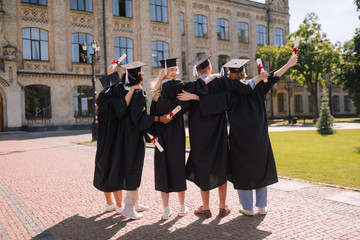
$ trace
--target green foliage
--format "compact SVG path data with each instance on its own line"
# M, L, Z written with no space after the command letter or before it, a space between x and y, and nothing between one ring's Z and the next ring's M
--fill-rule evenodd
M355 36L349 41L345 42L341 49L341 62L339 68L340 69L335 76L335 81L345 85L349 92L349 95L353 101L356 109L357 114L360 115L360 29L356 29Z
M360 10L360 0L354 0L355 4L357 8L357 12L358 11Z
M331 115L329 107L329 101L327 89L324 85L323 90L322 97L321 101L320 114L319 118L316 124L317 130L320 134L325 135L329 134L333 134L332 124L334 121L334 117Z

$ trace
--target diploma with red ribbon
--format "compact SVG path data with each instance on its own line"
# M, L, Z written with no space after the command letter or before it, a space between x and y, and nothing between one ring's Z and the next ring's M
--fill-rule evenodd
M172 117L176 114L181 110L181 106L179 104L177 107L172 110L169 111L167 117L167 118L171 118Z
M295 43L293 47L291 48L293 48L292 53L293 56L297 55L298 51L298 49L300 38L299 36L296 36Z
M256 58L257 66L259 73L264 72L265 71L261 60L259 57L257 60ZM269 81L267 79L266 78L264 81L265 83Z
M155 145L160 152L163 152L164 150L160 144L157 140L157 138L148 133L147 133L150 138L151 142Z
M124 54L117 60L115 60L110 64L113 65L114 64L119 65L127 56L128 55Z

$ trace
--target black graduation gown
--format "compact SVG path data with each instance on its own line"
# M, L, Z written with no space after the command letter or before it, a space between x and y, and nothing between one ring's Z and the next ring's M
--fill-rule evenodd
M95 161L95 168L93 185L98 189L105 192L111 192L119 190L136 190L140 185L145 153L145 147L143 134L145 129L150 128L155 117L146 114L146 105L145 92L142 90L136 90L133 95L129 106L126 106L125 96L128 92L120 83L116 86L111 88L107 94L103 90L96 101L100 111L104 112L104 124L98 128L98 134L97 149Z
M269 77L267 84L262 81L255 87L255 94L249 95L239 95L235 93L231 93L231 98L230 107L228 111L228 117L230 124L229 144L230 148L230 163L231 175L229 179L233 184L235 189L248 190L261 188L277 182L278 180L274 157L268 133L268 122L265 101L265 95L269 90L279 79L279 77Z
M155 149L154 158L155 182L155 190L168 193L172 192L186 191L185 157L185 131L183 114L188 111L189 105L189 101L183 102L176 99L177 95L183 90L201 95L207 93L207 89L206 85L202 80L184 83L181 81L175 79L162 84L161 96L157 102L152 101L151 110L151 114L160 116L169 112L169 110L173 110L176 106L180 105L182 109L174 116L172 121L167 124L159 123L155 123L156 133L160 143L164 149L163 153Z
M202 191L207 191L220 186L226 183L229 171L228 156L228 140L226 112L229 104L225 89L231 89L236 87L238 92L245 93L252 93L253 91L249 85L238 82L232 82L225 78L218 78L207 84L209 95L201 96L199 101L194 101L189 111L189 130L191 150L186 165L186 173L187 179L199 186Z

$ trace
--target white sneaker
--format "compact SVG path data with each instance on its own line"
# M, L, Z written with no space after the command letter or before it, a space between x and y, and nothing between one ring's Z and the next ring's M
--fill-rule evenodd
M141 204L137 202L136 201L135 209L138 213L139 212L145 211L149 209L149 206Z
M181 205L179 213L179 217L180 215L182 217L186 215L188 211L188 207L185 205Z
M169 219L169 218L173 213L172 209L169 207L164 207L162 219L166 220Z
M106 204L106 212L116 211L114 210L116 210L116 206L114 203L111 205Z
M258 213L261 215L265 215L269 212L268 211L267 207L258 207Z
M136 220L141 218L143 216L142 214L135 211L135 206L132 206L125 204L124 208L122 212L122 216L132 219Z
M249 210L246 210L241 208L239 211L241 213L248 216L252 216L255 215L254 210L253 209Z
M124 207L120 207L116 206L116 213L118 214L122 214L122 213L124 209Z

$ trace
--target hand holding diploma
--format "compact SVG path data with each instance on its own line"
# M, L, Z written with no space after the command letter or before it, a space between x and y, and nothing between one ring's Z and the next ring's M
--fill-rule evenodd
M114 72L116 67L128 56L125 54L123 54L118 60L114 60L108 68L107 71L108 74L110 74Z
M257 62L257 66L259 73L265 72L262 62L260 58L259 58L255 61ZM267 82L269 81L266 79L264 79L265 84Z
M164 150L158 141L158 138L155 137L148 133L147 133L150 139L150 140L156 147L160 152L163 152Z
M295 43L293 47L292 53L292 57L293 56L297 55L298 51L298 49L300 38L299 36L296 36Z

